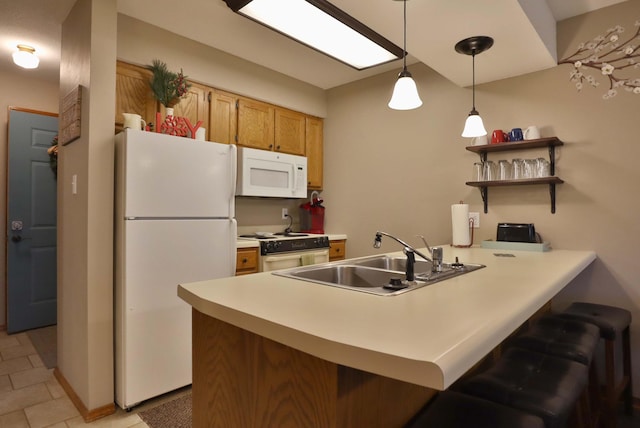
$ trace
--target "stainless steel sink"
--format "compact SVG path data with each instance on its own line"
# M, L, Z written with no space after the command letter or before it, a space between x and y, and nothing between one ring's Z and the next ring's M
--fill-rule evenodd
M352 264L359 266L365 266L387 270L405 272L406 270L406 257L375 256L352 261ZM425 260L416 259L414 267L414 272L418 273L425 272L430 272L432 268L432 263Z
M357 288L371 288L382 287L390 282L392 278L397 278L404 279L405 273L353 265L335 265L312 268L303 268L289 274L299 279L304 279L316 282L327 283L339 286L345 286Z
M485 267L484 265L472 264L444 264L442 272L431 272L431 263L423 260L416 260L415 272L416 280L409 282L405 281L405 271L406 261L403 257L374 256L363 258L301 267L272 272L274 275L352 290L384 296L393 296L413 290ZM400 289L388 288L390 283L402 281L405 288Z

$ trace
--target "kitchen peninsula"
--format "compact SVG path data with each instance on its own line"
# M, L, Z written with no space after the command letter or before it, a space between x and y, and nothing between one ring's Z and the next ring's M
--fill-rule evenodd
M264 273L179 285L177 294L193 307L193 427L233 426L303 426L326 427L368 426L401 426L439 390L446 389L496 347L512 332L541 308L596 258L594 252L557 250L548 252L504 251L480 248L455 248L444 246L444 260L483 264L485 268L396 296L383 297Z

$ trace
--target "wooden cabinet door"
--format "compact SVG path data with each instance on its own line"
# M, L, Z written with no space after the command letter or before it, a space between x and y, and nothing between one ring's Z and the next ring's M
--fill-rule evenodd
M151 71L146 68L118 61L116 69L116 103L115 110L116 132L122 131L124 119L122 113L134 113L138 114L148 123L155 122L155 115L158 107L158 103L154 97L150 87Z
M174 106L174 116L187 118L194 127L198 121L202 121L201 127L208 128L209 118L209 106L208 95L211 89L209 87L195 83L192 83L188 93L182 98L181 98L179 103ZM165 109L163 105L161 109L162 118L165 118ZM209 130L207 129L205 136L205 140L208 140L208 134Z
M234 144L236 141L237 127L237 107L238 97L232 94L216 90L211 92L210 102L209 135L209 141L227 144Z
M267 150L273 150L274 144L274 107L266 103L243 98L239 98L238 103L238 113L237 145Z
M274 123L275 129L275 151L297 155L304 156L306 151L305 144L305 115L301 113L281 108L275 108L275 119Z
M331 240L330 242L329 257L330 261L343 260L346 258L346 240Z
M305 134L306 152L307 159L308 189L315 190L321 190L323 186L323 119L306 116Z
M258 273L258 248L237 248L236 267L236 276L241 275L254 273Z

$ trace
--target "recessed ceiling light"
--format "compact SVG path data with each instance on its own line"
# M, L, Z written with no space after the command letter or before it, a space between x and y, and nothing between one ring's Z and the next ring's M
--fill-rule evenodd
M36 56L34 48L28 45L18 44L17 49L12 55L14 63L19 66L28 69L33 69L38 67L39 63L39 58Z

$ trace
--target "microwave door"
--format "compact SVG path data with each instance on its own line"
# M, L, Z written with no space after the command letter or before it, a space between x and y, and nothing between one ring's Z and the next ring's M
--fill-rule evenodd
M306 197L306 178L300 176L298 172L295 164L274 162L259 160L254 160L242 170L243 178L241 188L242 195L248 196L281 197L299 197L295 190L299 188L300 179L303 179L302 184L305 186L304 193L301 197Z

